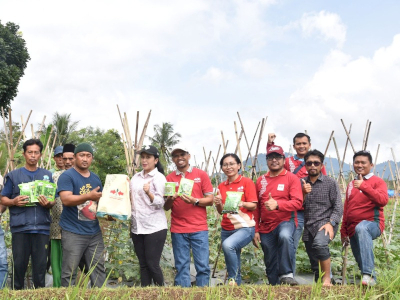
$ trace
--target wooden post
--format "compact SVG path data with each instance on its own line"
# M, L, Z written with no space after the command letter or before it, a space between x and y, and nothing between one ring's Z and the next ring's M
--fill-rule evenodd
M239 154L239 158L241 162L242 160L240 145L240 141L241 137L238 137L237 130L237 128L236 121L234 121L235 134L236 138L237 146L236 146L235 155L237 151L236 150L238 150ZM239 170L242 169L243 171L243 164L242 162L241 167ZM241 134L242 136L243 130L242 128L240 136Z
M135 132L135 144L134 146L136 149L137 145L138 129L139 119L139 111L137 111L136 127Z
M239 118L239 122L240 122L243 133L247 147L248 151L249 151L248 156L249 154L251 161L251 165L253 161L253 159L251 153L250 147L249 145L245 131L242 120L241 119L239 112L237 112L238 118ZM242 164L246 163L242 161ZM245 166L243 166L243 169L245 169ZM247 158L246 161L247 163Z
M138 147L136 147L136 149L140 149L142 147L145 136L149 121L151 114L151 109L148 114L148 116L144 125L141 136L139 140ZM138 153L137 155L136 153L135 166L137 166L138 165L139 157Z
M369 136L371 124L373 122L369 122L368 128L367 132L364 146L363 150L366 150Z
M226 154L226 144L225 143L223 131L221 129L222 144L224 148L223 156L224 155Z
M343 167L345 159L347 149L349 140L347 137L344 151L343 158L341 163L341 167L343 171ZM350 134L351 132L352 124L350 124L349 133Z
M252 140L252 142L250 146L248 155L246 159L246 162L251 154L251 150L255 139L258 131L258 129L260 126L261 122L259 122L255 132L254 136ZM252 167L254 164L254 159L252 159Z
M367 120L365 129L364 134L362 146L362 150L365 150L366 138L368 128L369 120Z
M340 157L338 149L336 142L335 137L332 137L333 142L336 150L338 162L339 164L339 172L338 182L340 178L342 182L342 186L344 192L346 188L346 186L342 170Z
M261 127L258 141L256 151L256 153L253 165L252 166L252 180L254 180L254 176L256 175L256 164L258 156L258 151L259 147L262 137L262 135L265 123L264 122L264 118L263 118L261 123Z
M330 143L334 134L334 132L333 130L328 141L327 146L324 153L324 156L326 156Z
M349 132L348 132L346 127L343 121L343 119L341 119L342 124L344 128L346 134L348 138L354 153L356 152L350 137Z
M18 147L18 145L21 139L24 134L24 133L26 126L27 125L31 115L32 111L32 109L29 114L26 122L23 126L22 130L20 134L16 144L14 148L14 153L15 153Z
M42 131L42 127L43 128L46 117L46 115L45 115L39 128L38 134L36 138L38 138L39 140Z

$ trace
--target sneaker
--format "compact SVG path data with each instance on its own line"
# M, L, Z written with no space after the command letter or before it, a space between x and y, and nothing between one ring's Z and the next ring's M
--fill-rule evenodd
M362 278L362 285L365 286L375 286L376 284L376 280L374 278L367 274L364 274Z
M298 283L294 278L290 277L284 277L280 279L281 284L285 284L287 285L294 286L298 285Z

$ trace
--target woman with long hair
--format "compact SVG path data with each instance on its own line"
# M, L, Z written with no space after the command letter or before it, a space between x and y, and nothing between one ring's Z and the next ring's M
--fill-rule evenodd
M160 264L160 260L167 233L167 222L163 207L164 205L164 192L166 180L163 168L159 160L159 151L153 146L145 145L139 152L141 165L143 170L132 177L130 184L132 208L132 217L131 236L134 246L135 252L139 260L142 287L154 284L160 286L164 285L164 279Z
M241 162L239 158L236 154L229 153L223 156L220 162L222 170L227 177L226 181L221 183L218 188L217 194L214 198L214 202L219 213L224 215L221 224L222 229L221 234L221 239L228 275L229 285L241 285L241 263L240 259L241 249L251 242L255 233L255 222L253 216L253 210L255 210L257 205L257 198L255 185L252 180L239 174L241 167ZM227 197L239 197L240 201L238 205L238 211L227 212L224 209Z

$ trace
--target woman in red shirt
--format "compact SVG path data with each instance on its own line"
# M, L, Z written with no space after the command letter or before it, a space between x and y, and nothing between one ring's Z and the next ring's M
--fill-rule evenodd
M221 167L224 173L227 177L227 180L219 185L218 195L214 197L214 202L219 213L224 215L221 224L222 229L221 234L222 248L224 253L226 265L228 273L229 285L241 285L240 260L241 249L251 242L255 233L255 222L253 216L253 210L255 210L257 205L257 198L255 185L252 180L239 174L241 166L241 162L238 156L230 153L223 156L220 162ZM224 210L226 199L231 195L238 196L237 192L241 193L241 200L238 206L239 208L237 212L228 212ZM230 194L232 191L237 193Z

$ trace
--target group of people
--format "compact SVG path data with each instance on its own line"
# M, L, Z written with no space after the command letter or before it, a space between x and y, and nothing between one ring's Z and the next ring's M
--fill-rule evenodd
M266 159L269 171L258 178L256 183L241 175L242 163L236 154L228 153L221 158L220 166L227 179L214 189L207 173L190 164L190 150L181 145L173 148L171 154L176 170L165 176L158 149L150 145L143 146L139 151L142 170L134 175L130 181L130 191L132 206L131 237L140 266L141 286L164 285L164 279L160 261L168 229L165 211L171 210L171 234L176 273L174 284L183 287L191 287L190 266L192 254L196 271L196 286L206 286L210 283L209 245L206 207L214 205L222 217L221 228L221 245L225 258L229 285L241 285L241 249L251 242L263 250L268 282L272 285L281 284L296 285L296 251L302 236L316 280L321 276L324 285L331 286L331 272L329 244L336 234L342 221L340 232L343 245L350 244L361 272L363 285L374 285L376 281L372 240L380 236L384 229L383 207L388 203L387 187L384 181L372 173L372 156L367 150L354 153L353 162L357 178L349 183L343 208L341 195L337 181L325 175L324 156L319 150L311 150L311 141L308 135L299 132L292 140L296 155L287 158L282 148L274 144L276 136L271 133L268 138ZM89 271L92 286L102 287L106 278L104 263L104 246L102 234L95 212L102 190L102 184L98 176L89 170L93 157L93 148L87 143L76 145L69 144L56 148L54 154L56 165L52 173L37 166L43 147L41 140L31 139L26 141L22 147L26 165L5 175L0 207L1 213L9 207L13 258L12 289L24 289L24 276L31 256L33 283L36 288L45 286L47 253L50 245L50 258L53 275L53 286L68 286L75 283L77 269ZM40 195L36 206L27 206L26 196L21 196L18 185L46 177L58 184L55 201L47 201L46 197ZM7 278L7 261L3 232L0 228L0 283L4 285ZM241 192L238 212L225 212L224 207L228 192ZM193 188L190 195L178 195L179 185L183 178L193 180ZM165 196L165 186L166 182L175 183L174 195Z

